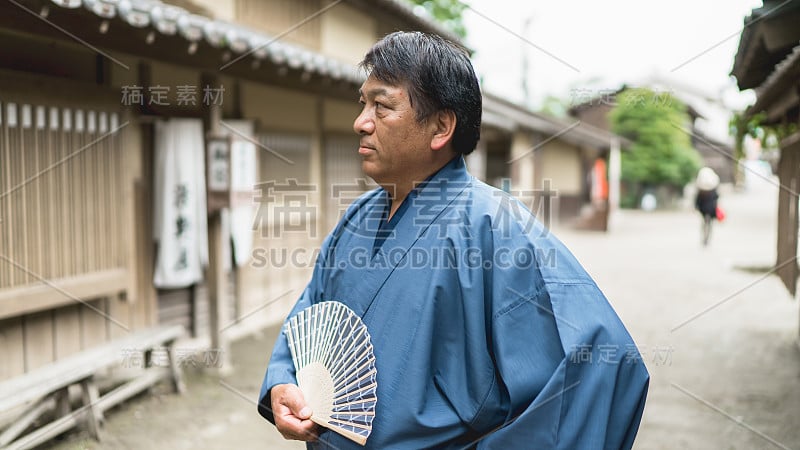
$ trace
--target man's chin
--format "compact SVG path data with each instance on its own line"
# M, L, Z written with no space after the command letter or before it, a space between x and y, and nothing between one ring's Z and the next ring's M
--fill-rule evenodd
M362 172L366 175L374 179L377 175L379 178L380 171L375 162L364 159L361 163Z
M364 175L370 178L377 184L383 186L386 181L386 174L373 164L371 164L366 161L362 162L362 171Z

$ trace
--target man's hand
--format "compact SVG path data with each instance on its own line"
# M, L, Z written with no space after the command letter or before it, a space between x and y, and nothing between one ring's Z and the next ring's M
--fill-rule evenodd
M313 411L306 405L303 394L299 387L293 384L279 384L271 388L271 403L276 426L281 435L286 439L305 441L316 441L319 433L319 426L309 419Z

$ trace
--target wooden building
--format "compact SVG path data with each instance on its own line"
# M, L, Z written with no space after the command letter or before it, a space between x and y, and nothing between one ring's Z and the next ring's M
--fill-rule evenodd
M797 261L798 249L798 193L800 189L800 81L800 26L800 1L794 0L787 2L764 0L763 6L752 10L751 15L745 18L738 49L731 74L735 76L740 89L754 89L757 97L756 102L744 112L749 117L760 113L764 114L763 124L781 128L782 138L779 143L780 155L777 172L780 184L779 189L777 251L777 258L774 269L792 295L797 295L797 283L800 272Z
M224 340L282 319L304 286L319 243L348 201L368 187L361 177L352 122L359 111L356 91L363 79L354 66L378 38L396 29L417 29L458 39L434 23L415 15L407 4L395 1L256 0L155 2L151 1L27 0L0 3L0 295L0 380L12 378L59 359L158 324L183 324L202 346L224 347ZM158 192L158 132L160 125L181 119L201 125L202 138L230 136L233 141L252 143L246 166L255 166L257 186L273 183L272 191L299 186L273 198L267 190L238 192L239 202L251 216L244 225L253 242L232 250L230 228L237 226L236 213L212 212L199 228L207 229L206 264L200 279L184 286L158 286L153 282L161 244L154 241L159 204L171 201ZM283 219L277 213L301 201L314 214ZM198 145L194 160L206 160L203 144Z

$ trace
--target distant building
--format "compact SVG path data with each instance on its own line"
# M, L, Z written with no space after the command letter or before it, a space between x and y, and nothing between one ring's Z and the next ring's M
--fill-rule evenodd
M609 228L609 217L619 205L619 189L620 151L630 145L629 141L608 131L577 120L559 119L536 113L492 95L484 94L484 130L476 155L467 161L485 157L484 169L472 170L491 184L501 188L510 189L517 195L529 192L529 207L546 223L604 231ZM502 185L505 179L511 181L511 186Z
M690 136L692 145L699 153L703 160L703 164L714 169L723 183L734 183L736 163L731 139L727 133L728 127L727 122L732 115L719 101L703 95L691 87L681 85L656 77L651 78L635 86L649 88L655 92L669 94L686 104L691 123ZM615 91L610 91L606 94L582 100L579 104L572 106L568 111L570 115L584 122L605 130L612 130L608 115L616 104L616 96L621 92L634 86L627 85Z

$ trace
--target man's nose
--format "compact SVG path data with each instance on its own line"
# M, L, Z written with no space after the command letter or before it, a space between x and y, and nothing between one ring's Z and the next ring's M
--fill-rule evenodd
M354 122L353 128L356 133L360 135L368 135L373 133L375 128L374 120L365 108L356 118Z

